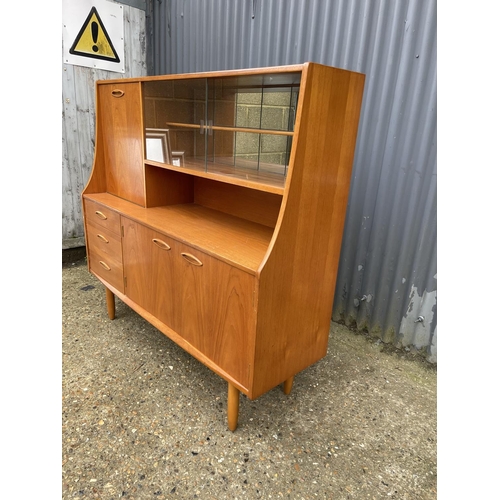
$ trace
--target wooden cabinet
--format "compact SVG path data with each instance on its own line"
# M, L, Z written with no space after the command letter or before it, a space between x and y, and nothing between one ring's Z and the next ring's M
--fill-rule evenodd
M311 63L293 66L182 75L172 75L97 82L97 120L94 168L83 195L89 268L107 289L108 312L113 319L115 294L175 342L228 382L228 422L231 430L236 429L240 391L253 400L282 382L288 394L295 375L326 355L329 327L365 75Z

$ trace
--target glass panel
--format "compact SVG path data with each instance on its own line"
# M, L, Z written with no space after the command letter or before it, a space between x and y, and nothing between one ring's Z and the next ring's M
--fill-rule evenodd
M257 179L261 176L285 176L287 172L296 113L301 72L203 79L192 79L144 82L144 95L146 150L147 159L177 166L233 175L245 178L250 174Z
M286 175L291 144L291 137L279 135L274 135L235 131L227 131L213 130L209 136L208 147L209 153L207 165L207 171L215 173L230 173L234 175L241 174L242 178L251 173L254 177L261 172L282 176Z
M207 86L208 105L207 110L207 118L214 126L231 127L235 127L235 105L237 89L227 83L230 79L234 83L234 78L218 78L209 80Z
M233 166L235 176L239 171L243 178L250 172L271 174L281 176L286 175L289 159L292 139L290 135L275 132L293 132L297 107L300 73L286 73L288 74L253 75L242 77L230 77L211 79L208 83L208 101L207 110L209 131L207 171L218 170L218 165Z
M209 130L207 135L208 139L207 144L207 169L211 170L211 164L218 163L234 166L235 156L234 157L235 139L235 135L234 131L219 131Z
M203 126L206 122L206 79L185 79L187 80L151 81L144 83L144 105L146 145L146 159L172 164L174 158L182 157L183 163L205 161L206 140ZM178 166L178 159L174 164ZM163 158L160 152L164 151Z
M259 153L259 170L282 175L285 175L290 150L291 142L287 136L275 135L263 135L261 137Z
M208 95L209 100L208 119L212 121L214 126L264 129L293 131L298 92L301 74L297 73L278 74L210 79ZM293 113L289 114L292 107Z

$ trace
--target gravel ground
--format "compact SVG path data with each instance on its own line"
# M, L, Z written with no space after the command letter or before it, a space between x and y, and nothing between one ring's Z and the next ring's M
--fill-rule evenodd
M399 351L335 323L331 325L328 354L325 358L297 375L290 395L286 397L279 386L253 402L241 395L239 425L234 434L226 428L227 384L149 324L117 298L115 321L108 320L103 286L87 271L85 259L74 263L64 263L62 273L63 320L62 337L62 499L135 499L199 498L204 499L280 498L299 499L394 499L423 500L437 498L437 408L436 368L415 354Z

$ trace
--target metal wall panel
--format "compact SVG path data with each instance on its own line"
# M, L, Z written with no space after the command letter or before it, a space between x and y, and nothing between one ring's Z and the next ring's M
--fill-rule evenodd
M151 38L150 72L154 74L205 71L269 66L312 61L365 73L366 82L332 318L389 342L426 349L429 361L437 361L436 164L436 0L151 0L148 6Z
M81 193L89 178L93 162L95 134L95 80L142 76L146 74L146 15L144 10L124 5L124 36L125 74L67 64L62 65L62 181L62 245L63 249L85 246L81 200Z

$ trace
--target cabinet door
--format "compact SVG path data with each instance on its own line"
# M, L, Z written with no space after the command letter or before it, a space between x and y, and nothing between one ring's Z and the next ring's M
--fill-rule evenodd
M122 244L126 295L173 330L196 349L244 386L248 387L250 354L255 324L254 299L255 277L127 218L122 217L123 233Z
M106 168L106 180L108 192L145 207L145 198L143 164L143 139L141 83L116 83L99 85L98 90L100 123L103 136L104 155Z
M173 253L171 249L172 242L163 235L131 220L122 217L123 231L123 255L125 282L125 292L128 297L159 319L172 329L176 329L173 320L174 302L172 280Z
M255 280L253 276L185 245L177 244L175 250L179 257L176 261L175 272L175 291L177 310L178 331L186 340L204 354L223 370L247 387L249 378L249 360L250 346L255 319L253 308Z

